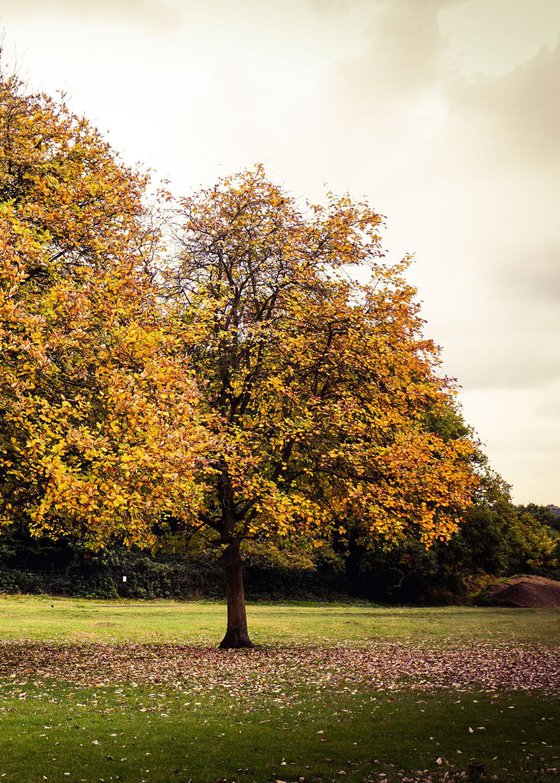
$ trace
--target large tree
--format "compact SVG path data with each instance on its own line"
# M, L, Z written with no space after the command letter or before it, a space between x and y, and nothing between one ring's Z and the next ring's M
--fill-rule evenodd
M468 436L443 437L432 423L449 407L453 385L437 372L438 350L424 337L414 290L403 277L408 262L385 263L380 243L381 217L366 204L332 196L326 206L302 206L267 179L261 166L182 200L176 262L167 277L171 316L196 375L203 413L214 438L201 488L204 505L198 516L198 529L221 548L226 577L228 624L222 647L250 646L243 590L241 548L244 540L303 536L319 543L351 518L360 525L364 539L396 543L413 531L426 546L455 532L476 483L471 461L474 446Z
M350 519L360 524L364 539L397 542L414 529L425 545L454 532L476 481L471 466L472 444L467 437L443 438L432 422L449 404L451 385L437 374L437 349L424 337L413 290L403 276L406 264L386 264L379 244L380 217L366 205L332 197L326 207L300 207L256 169L182 201L178 252L167 279L167 309L152 284L153 249L157 244L142 202L145 180L125 166L88 122L42 95L27 95L15 78L0 81L0 524L22 522L36 534L75 535L96 549L114 540L146 546L169 517L222 548L228 600L228 628L222 646L249 646L242 582L241 547L245 540L303 538L319 544Z
M0 78L0 525L23 521L33 533L57 536L72 533L96 549L115 539L131 543L150 544L153 525L170 509L180 507L185 518L197 507L194 467L205 448L205 433L196 423L197 394L195 382L176 357L162 323L147 267L156 239L149 229L142 200L146 180L126 167L89 123L43 95L28 95L16 78Z

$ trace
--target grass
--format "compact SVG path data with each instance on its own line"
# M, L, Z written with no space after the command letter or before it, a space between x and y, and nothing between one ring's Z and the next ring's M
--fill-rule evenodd
M464 781L469 763L483 763L488 781L558 783L560 702L547 692L456 690L437 682L434 690L415 690L409 679L376 691L367 678L349 680L349 669L343 664L338 680L312 663L312 650L300 648L298 664L284 680L275 662L264 669L255 663L260 682L233 678L229 666L242 665L236 653L227 654L225 680L203 677L209 665L208 651L197 652L199 671L186 678L145 686L146 677L128 685L103 675L106 658L93 656L94 649L113 656L115 648L87 647L98 642L217 644L224 630L225 610L223 603L193 603L79 600L31 596L0 597L0 641L45 643L86 642L85 654L96 676L78 681L99 687L83 687L60 680L47 679L22 651L22 666L0 682L0 780L9 783L171 783L273 783L277 781L316 783L373 781L383 783ZM445 655L446 644L459 643L560 645L560 612L553 610L504 610L477 608L415 609L323 604L289 605L254 604L248 607L253 640L265 645L344 645L356 659L358 647L374 640L400 641L414 654L414 645L425 643ZM137 666L150 667L150 657L140 653ZM270 651L257 654L271 660Z
M467 607L423 608L389 608L328 604L287 605L283 604L249 604L248 611L251 636L258 644L354 644L383 639L417 642L512 641L553 645L560 643L560 612L555 610L471 608ZM0 639L69 642L179 642L191 644L216 644L224 633L225 605L217 602L190 602L156 601L152 602L83 600L37 596L5 596L0 598Z
M213 783L224 780L245 783L271 781L376 781L426 778L425 769L438 778L462 771L473 761L484 764L486 772L500 780L555 780L552 768L559 768L558 725L560 709L557 699L536 699L525 694L415 694L400 692L387 696L349 688L336 693L318 692L303 687L293 693L272 694L251 704L240 698L216 698L216 694L196 695L181 691L115 688L95 690L64 689L57 685L26 686L4 694L0 702L0 779L17 783L119 780L128 783L188 783Z

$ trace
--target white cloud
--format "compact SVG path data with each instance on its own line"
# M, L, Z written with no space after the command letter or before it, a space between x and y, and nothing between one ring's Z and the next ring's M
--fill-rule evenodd
M92 21L137 27L151 35L166 36L172 35L176 28L179 17L178 10L173 8L163 0L3 0L1 12L6 20L16 20L28 23L35 23L54 19L61 20L72 20L87 25Z

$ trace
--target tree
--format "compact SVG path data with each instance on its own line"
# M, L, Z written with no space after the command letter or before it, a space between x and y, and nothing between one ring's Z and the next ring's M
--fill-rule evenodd
M396 543L414 530L425 547L454 533L477 480L470 459L475 447L467 435L443 438L430 422L450 405L453 385L437 373L437 348L423 336L415 292L403 279L408 261L390 265L383 260L379 234L382 219L366 204L331 196L327 205L299 208L294 200L268 181L261 166L182 200L177 259L167 277L171 319L197 377L201 408L214 437L204 481L200 483L203 507L197 529L221 548L226 578L228 625L221 647L250 647L243 590L241 544L250 539L305 537L318 544L336 530L343 536L345 520L350 517L359 524L363 540Z
M560 507L551 504L547 506L537 505L539 504L530 503L529 504L516 506L519 513L525 513L529 514L541 524L560 532Z
M522 507L516 507L511 498L511 488L501 477L489 468L486 459L481 458L478 467L480 482L474 496L474 503L470 506L458 531L446 541L438 541L428 550L421 546L417 538L412 536L389 552L381 547L369 548L355 543L352 528L348 533L348 577L360 593L376 600L389 600L420 603L450 603L470 593L476 592L491 579L522 573L533 573L555 576L554 570L558 565L558 536L556 532Z
M196 511L195 463L203 459L207 437L197 422L197 391L184 362L178 361L162 321L146 265L158 239L147 228L142 200L146 179L125 167L89 123L43 95L27 95L17 78L1 78L0 89L0 524L22 522L35 534L75 535L95 549L115 540L146 545L153 541L153 526L170 508L182 507L184 517Z

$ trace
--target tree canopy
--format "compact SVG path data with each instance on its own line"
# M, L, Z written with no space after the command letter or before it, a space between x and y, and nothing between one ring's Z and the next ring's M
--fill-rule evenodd
M0 80L0 349L0 518L3 525L24 517L33 531L56 535L71 532L97 548L117 536L130 543L150 543L152 526L164 512L180 503L186 513L196 507L196 490L192 481L196 456L204 444L204 435L195 421L197 390L183 363L174 358L146 267L155 240L146 228L142 201L145 179L124 166L89 123L42 95L26 95L16 78Z

